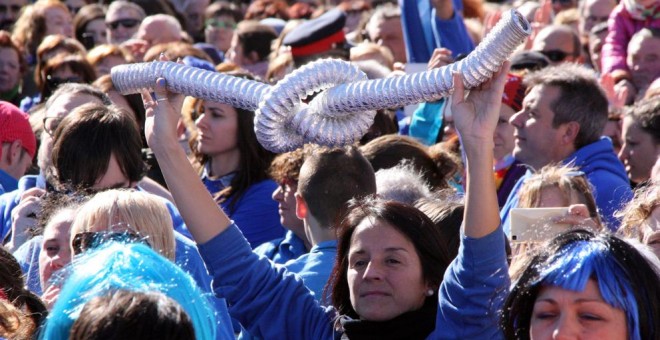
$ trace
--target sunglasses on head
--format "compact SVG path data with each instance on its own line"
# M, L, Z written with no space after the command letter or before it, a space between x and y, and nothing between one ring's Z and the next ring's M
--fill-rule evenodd
M117 29L120 25L124 27L125 28L132 28L138 25L140 21L136 19L120 19L115 21L106 23L107 27L113 30Z
M118 232L103 231L101 232L82 232L75 235L72 242L72 246L74 254L77 255L91 249L95 249L104 244L111 242L118 242L127 244L130 243L141 243L150 246L146 239L130 231Z
M550 60L554 62L558 62L563 61L567 57L570 55L574 55L571 53L567 53L563 51L559 50L549 50L547 51L539 51L540 53L544 55Z

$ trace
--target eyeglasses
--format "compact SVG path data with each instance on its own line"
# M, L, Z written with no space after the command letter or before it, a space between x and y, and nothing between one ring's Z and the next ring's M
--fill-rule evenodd
M569 53L559 50L550 50L546 51L537 51L544 55L551 61L556 62L560 62L567 58L570 55L574 55L574 53Z
M135 233L129 231L119 232L103 231L101 232L82 232L75 235L72 242L72 246L74 254L77 255L91 249L95 249L104 244L109 242L132 243L144 244L145 245L150 246L146 239Z
M116 30L120 25L124 27L125 28L132 28L138 25L140 21L136 19L120 19L115 21L106 23L106 27L110 28L112 30Z
M227 22L219 20L211 19L210 19L205 22L205 25L208 27L223 29L236 29L237 25L236 23Z
M46 133L52 137L53 136L55 131L61 122L63 118L63 117L56 116L54 117L52 116L50 117L47 116L43 118L43 128Z

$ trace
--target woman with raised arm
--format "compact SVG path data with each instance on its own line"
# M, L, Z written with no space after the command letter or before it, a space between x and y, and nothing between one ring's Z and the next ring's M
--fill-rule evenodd
M323 308L295 276L252 253L249 245L236 227L216 204L193 170L177 140L178 103L180 98L166 92L166 81L158 78L155 89L156 99L144 92L143 99L147 110L146 137L156 156L175 201L195 240L214 280L214 292L229 301L231 314L254 335L267 339L284 338L317 339L362 338L369 336L383 338L492 338L498 336L497 317L508 283L504 245L504 235L499 227L498 207L492 170L493 154L493 134L498 117L502 93L509 64L491 80L465 98L462 85L458 84L452 98L457 126L465 144L468 177L463 251L446 271L446 249L442 247L437 229L428 218L416 209L405 205L377 200L356 202L339 228L338 253L333 276L326 291L331 291L333 306ZM460 83L460 77L455 74L454 83Z

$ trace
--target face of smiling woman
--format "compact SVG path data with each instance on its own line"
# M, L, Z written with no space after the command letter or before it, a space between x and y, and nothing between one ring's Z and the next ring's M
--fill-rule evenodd
M424 303L427 291L431 288L423 279L421 262L412 242L404 236L388 223L383 221L366 218L357 227L352 237L348 258L349 262L347 275L351 304L362 320L379 321L390 320L406 312L420 309Z

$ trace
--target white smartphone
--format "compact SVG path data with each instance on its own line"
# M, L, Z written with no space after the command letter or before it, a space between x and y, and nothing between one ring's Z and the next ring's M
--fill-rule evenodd
M535 242L545 241L554 237L560 233L569 229L569 225L563 224L552 223L552 218L568 214L568 207L560 207L558 208L513 208L511 211L511 241L516 242L526 242L530 241Z

